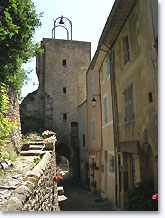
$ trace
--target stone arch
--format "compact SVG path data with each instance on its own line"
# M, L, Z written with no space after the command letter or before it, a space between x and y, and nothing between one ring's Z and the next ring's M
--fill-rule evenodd
M153 152L151 147L149 143L148 142L144 142L146 143L143 143L142 147L141 158L141 167L142 179L147 180L151 180L149 179L154 178L154 169L153 156Z
M70 162L71 158L71 150L66 144L62 143L57 145L55 150L57 154L61 155L59 156L63 156L66 157Z

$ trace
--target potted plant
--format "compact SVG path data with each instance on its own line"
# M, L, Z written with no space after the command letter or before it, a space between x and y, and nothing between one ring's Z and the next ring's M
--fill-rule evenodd
M53 150L53 146L54 146L57 140L55 135L52 135L51 137L44 139L44 149L42 150Z
M56 133L52 131L48 130L45 130L42 134L43 138L45 139L54 135L56 135Z

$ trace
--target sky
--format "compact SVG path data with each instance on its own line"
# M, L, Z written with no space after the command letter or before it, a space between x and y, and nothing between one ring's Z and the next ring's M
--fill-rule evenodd
M54 24L53 20L57 18L62 16L66 17L71 20L72 24L72 39L78 41L84 41L91 42L91 58L92 58L97 48L98 42L109 14L114 3L114 0L71 0L32 0L36 7L37 14L38 13L44 12L41 20L42 26L36 30L34 38L34 42L40 42L44 38L52 38L52 29ZM38 81L36 73L36 61L34 57L28 64L23 65L23 69L24 68L33 72L28 76L32 79L22 89L22 96L26 97L27 94L32 92L38 88ZM56 39L66 39L66 32L64 28L56 28Z

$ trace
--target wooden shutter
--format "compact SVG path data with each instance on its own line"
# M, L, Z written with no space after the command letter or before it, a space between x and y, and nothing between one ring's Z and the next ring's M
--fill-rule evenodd
M107 57L107 76L110 76L110 55L108 53L106 59Z
M132 84L128 86L127 87L124 92L125 98L125 120L126 122L131 121L134 119L134 113L133 98L133 84Z
M129 45L128 36L124 36L126 37L123 37L123 50L124 60L124 64L126 64L130 58L129 49Z
M102 63L100 71L101 75L101 80L103 83L104 79L104 74L103 69L103 65Z
M104 123L107 123L108 121L108 108L107 105L108 107L107 102L107 96L105 96L104 99Z

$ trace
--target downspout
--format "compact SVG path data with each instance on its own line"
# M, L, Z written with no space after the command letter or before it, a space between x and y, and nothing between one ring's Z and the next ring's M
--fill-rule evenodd
M110 60L112 60L111 75L110 80L112 101L112 105L113 121L114 140L114 148L115 156L114 154L115 162L115 206L117 206L117 202L119 202L118 195L118 185L117 181L118 175L118 127L117 110L117 100L115 84L115 57L114 50L113 52L111 47L109 52L110 56Z
M99 95L100 101L100 115L101 129L101 137L100 135L101 139L100 152L101 150L100 154L101 152L100 156L101 154L100 161L100 167L102 163L102 152L103 148L102 145L103 147L102 138L102 110L101 103L102 105L101 98L101 94L100 79L100 69L99 72L99 89L100 97ZM101 192L101 168L98 170L100 171L99 174L99 178L100 182L99 180L100 184L100 194Z

